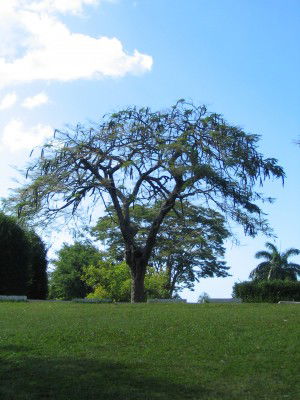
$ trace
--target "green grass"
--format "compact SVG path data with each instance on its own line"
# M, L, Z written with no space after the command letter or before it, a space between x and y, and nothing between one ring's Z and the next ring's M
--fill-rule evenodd
M299 317L300 307L296 305L258 304L206 304L202 305L170 304L115 305L111 304L82 304L38 302L34 303L0 303L0 400L34 399L77 400L183 400L194 399L213 400L300 399L300 392L297 377L299 373Z

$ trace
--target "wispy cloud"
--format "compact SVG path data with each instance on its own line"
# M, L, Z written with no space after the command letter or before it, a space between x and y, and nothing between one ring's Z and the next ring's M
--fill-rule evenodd
M34 108L42 105L48 103L49 100L47 95L44 93L38 93L37 95L30 97L25 98L25 99L22 104L23 107L28 109L32 109Z
M44 0L34 1L30 0L32 1L27 1L28 5L27 4L28 9L33 11L44 12L51 12L68 13L77 14L82 12L83 6L88 5L97 5L99 2L99 0Z
M5 110L12 107L16 102L17 101L17 97L16 93L8 93L8 94L4 96L0 102L0 110Z
M13 119L4 127L0 148L8 150L14 152L21 150L29 150L44 143L45 139L49 137L53 134L53 128L47 125L40 124L36 125L31 128L26 128L21 120Z
M59 13L71 13L75 14L81 12L84 5L98 4L98 0L44 0L40 1L24 0L11 0L7 2L0 2L0 33L5 43L0 44L0 87L20 83L26 83L39 80L52 81L71 81L79 79L94 79L106 77L121 77L129 73L138 74L151 70L153 61L151 56L141 53L136 49L131 55L125 51L120 39L104 37L96 38L83 34L71 32L68 28L58 17Z

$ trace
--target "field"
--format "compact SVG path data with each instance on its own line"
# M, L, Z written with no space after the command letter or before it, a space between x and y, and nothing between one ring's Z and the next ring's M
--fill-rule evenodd
M34 399L77 400L186 400L190 399L213 400L295 399L300 398L299 381L299 325L300 307L296 305L258 304L150 304L134 305L53 303L49 302L28 303L0 303L0 400Z

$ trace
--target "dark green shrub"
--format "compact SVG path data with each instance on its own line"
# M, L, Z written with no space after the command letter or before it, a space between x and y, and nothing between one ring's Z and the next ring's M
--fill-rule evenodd
M237 298L241 298L243 302L263 302L276 303L279 301L300 301L300 281L278 280L273 280L271 281L265 280L263 281L247 281L239 283L235 283L233 290L233 297Z
M26 236L26 232L17 224L14 218L7 216L0 212L0 295L27 295L28 267L29 265L30 249L29 243Z
M47 268L48 264L47 257L47 251L46 247L44 243L41 239L34 231L29 231L31 232L27 232L27 238L30 244L30 260L28 274L27 291L27 295L29 299L46 299L48 294L48 281Z
M101 254L97 248L87 242L76 242L73 244L68 244L64 243L61 249L57 253L57 260L52 261L56 268L50 275L49 294L49 298L54 299L59 299L70 300L74 298L85 298L93 289L82 279L84 268L90 265L95 265L102 260Z
M44 244L36 233L28 230L19 224L17 220L0 212L0 295L25 295L29 298L40 299L45 299L47 296L47 252Z

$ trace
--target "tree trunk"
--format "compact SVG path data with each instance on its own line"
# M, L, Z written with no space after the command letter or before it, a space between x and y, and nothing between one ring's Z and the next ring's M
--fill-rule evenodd
M138 268L133 272L132 270L131 276L132 275L131 296L131 303L145 302L146 300L146 296L144 284L145 272L145 270Z
M274 266L271 265L268 275L268 276L267 280L270 281L273 276L272 277L273 274Z
M168 293L168 298L172 298L173 291L172 288L172 275L171 277L172 271L171 272L172 265L171 258L169 255L166 264L166 282L164 286L165 289Z
M142 302L146 302L146 295L145 291L144 282L148 260L145 259L143 252L140 248L133 248L133 246L128 246L125 253L126 257L126 262L130 269L132 281L131 286L131 303Z

